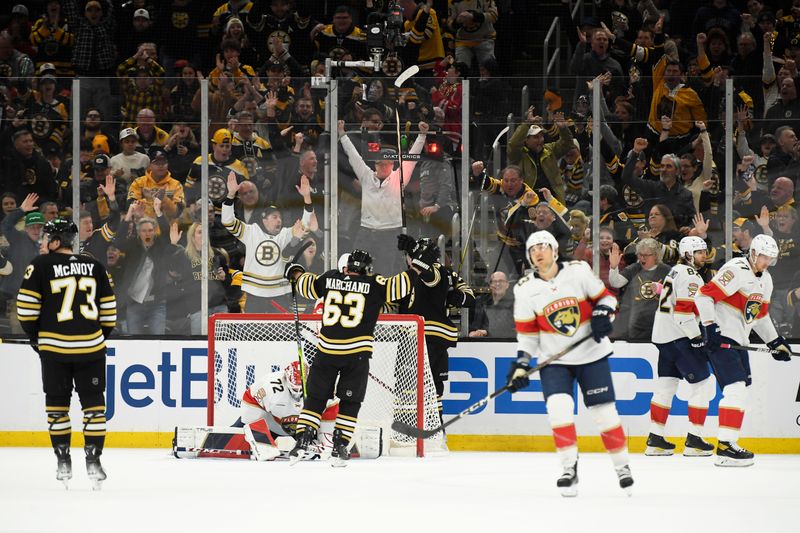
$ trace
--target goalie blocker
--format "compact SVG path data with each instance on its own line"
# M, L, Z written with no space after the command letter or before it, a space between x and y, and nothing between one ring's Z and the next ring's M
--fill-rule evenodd
M283 436L273 439L262 420L244 427L192 426L179 426L175 428L172 450L175 458L206 458L251 459L265 461L279 459L288 459L288 452L295 446L295 438L288 436ZM381 427L359 426L351 442L351 458L376 459L384 453L384 433ZM323 459L330 455L332 439L330 434L321 434L318 453Z

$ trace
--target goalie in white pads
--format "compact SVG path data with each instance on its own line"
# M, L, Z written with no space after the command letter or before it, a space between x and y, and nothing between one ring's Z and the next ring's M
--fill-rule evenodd
M722 348L721 344L748 345L750 332L754 329L773 351L773 358L780 361L790 361L791 352L786 340L778 334L769 316L769 304L773 288L771 275L766 270L777 262L779 247L773 237L763 234L754 237L746 257L737 257L725 263L712 280L701 288L696 301L713 370L723 394L719 407L719 430L715 466L751 466L754 461L754 453L740 447L737 443L743 421L748 387L752 384L748 351L729 348Z
M710 400L714 390L709 380L710 374L707 354L697 318L694 300L704 282L698 270L705 264L708 250L706 242L698 236L688 236L681 239L679 245L680 263L673 267L663 281L658 308L653 323L652 341L659 350L656 389L650 404L651 423L645 456L672 455L676 445L664 439L664 431L674 396L682 378L689 383L688 416L691 425L685 441L684 456L711 456L715 447L701 438Z
M594 275L587 263L580 261L558 261L558 242L548 231L538 231L529 236L526 243L526 255L535 271L521 278L514 289L515 301L514 313L518 340L518 359L512 364L508 377L509 388L513 393L529 385L528 373L532 356L541 355L543 359L563 352L591 335L596 342L584 342L556 361L540 369L540 379L557 451L564 472L557 482L563 496L575 496L577 492L577 436L574 421L575 399L572 392L576 381L580 385L588 411L601 432L601 438L612 459L621 487L629 493L633 483L629 463L626 439L615 404L615 395L608 360L612 352L611 342L606 338L612 329L611 320L617 301L608 291L602 281Z
M297 420L303 405L303 388L299 361L293 361L282 371L272 372L248 388L243 395L241 406L241 420L244 425L244 434L256 460L271 460L281 455L281 451L288 452L294 447ZM338 411L338 399L333 399L322 414L318 441L312 445L321 456L323 446L331 447L333 428Z

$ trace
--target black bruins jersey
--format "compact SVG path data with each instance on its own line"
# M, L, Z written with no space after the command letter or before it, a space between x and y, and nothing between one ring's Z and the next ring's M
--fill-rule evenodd
M40 355L51 355L67 361L88 360L104 356L106 349L105 340L114 328L116 320L116 302L110 278L102 264L95 259L81 255L52 253L36 257L27 268L17 298L17 314L23 328L33 343L38 345Z
M435 342L451 347L457 345L458 335L458 330L448 316L448 304L460 307L473 307L475 299L472 290L459 275L437 263L431 269L431 273L429 281L423 280L423 275L417 276L413 283L413 289L411 294L403 298L399 303L399 313L404 314L414 314L421 315L424 319L424 331L426 342ZM451 289L456 292L451 296Z
M213 158L213 154L207 154L208 164L208 196L214 205L216 214L221 213L221 204L227 195L227 176L230 171L234 172L239 183L250 179L250 175L246 167L237 159L233 157L226 162L218 162ZM191 204L200 198L201 190L202 161L204 156L198 156L192 164L184 186L187 204Z
M404 272L388 278L372 275L347 275L336 270L331 270L319 276L311 273L304 273L297 280L298 293L305 298L314 299L322 298L324 303L318 348L320 352L332 355L345 355L365 353L371 354L375 326L381 309L385 304L397 301L411 293L412 287L412 277L417 275Z

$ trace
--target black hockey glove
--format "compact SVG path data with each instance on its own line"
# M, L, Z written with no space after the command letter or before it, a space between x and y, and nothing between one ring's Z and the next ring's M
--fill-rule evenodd
M302 274L306 271L304 267L300 264L291 262L286 265L284 272L284 277L291 282L296 280L295 273Z
M711 324L701 326L703 333L704 340L707 350L711 353L715 352L721 349L721 346L723 342L721 332L718 324L712 322Z
M398 250L403 251L410 255L413 253L417 246L417 241L413 238L408 235L404 234L399 234L397 237L397 246Z
M766 344L772 351L772 357L778 361L791 361L791 350L785 339L781 336Z
M702 335L689 340L689 343L693 352L698 355L703 357L707 356L706 345L703 339Z
M510 392L513 393L528 387L530 382L528 375L530 368L530 359L524 355L520 355L512 364L507 376L507 385Z
M594 340L599 343L603 338L608 336L612 332L613 326L612 328L611 318L614 312L613 308L603 305L598 305L593 310L590 324Z

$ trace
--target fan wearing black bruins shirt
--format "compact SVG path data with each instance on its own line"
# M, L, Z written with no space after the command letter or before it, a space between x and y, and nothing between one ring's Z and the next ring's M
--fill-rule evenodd
M106 476L99 459L103 449L106 430L105 398L106 370L105 365L106 341L116 323L116 302L111 282L103 265L91 257L73 254L72 247L78 230L74 223L57 217L44 226L45 237L41 245L42 255L35 258L27 268L17 298L17 312L19 320L41 360L43 385L50 438L58 461L57 478L66 485L72 476L70 452L71 428L69 412L73 383L82 405L87 473L96 491Z
M411 264L414 256L421 255L424 251L433 260L428 271L423 270L413 283L413 292L399 301L399 313L404 314L414 314L424 317L424 331L429 361L437 395L438 408L441 418L444 383L448 378L448 348L456 346L458 338L458 330L448 316L448 307L475 307L475 298L472 290L458 274L438 263L440 250L431 239L422 238L416 241L411 237L401 234L398 238L398 249L406 253L407 262Z
M343 466L349 457L348 446L356 426L358 413L366 392L374 331L381 308L388 303L397 301L410 294L415 278L423 270L431 270L429 257L416 257L409 270L388 278L372 274L372 257L366 251L356 250L351 253L343 270L331 270L319 276L308 272L298 263L290 263L286 268L286 277L295 284L301 297L312 299L322 298L324 302L318 348L319 352L314 359L307 378L304 405L297 423L296 447L289 453L292 464L312 454L307 452L308 447L315 439L327 400L333 398L334 386L340 402L333 435L332 465Z

